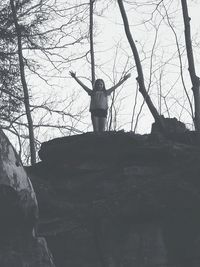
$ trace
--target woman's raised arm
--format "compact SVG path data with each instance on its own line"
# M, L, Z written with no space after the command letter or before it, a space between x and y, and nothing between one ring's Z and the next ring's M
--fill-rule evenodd
M130 78L131 74L130 73L126 75L117 83L117 84L110 88L111 89L106 90L108 95L110 94L122 84L129 78Z
M91 95L92 90L90 89L85 85L76 77L76 73L72 71L69 71L69 75L70 74L72 78L74 78L79 85L90 95Z

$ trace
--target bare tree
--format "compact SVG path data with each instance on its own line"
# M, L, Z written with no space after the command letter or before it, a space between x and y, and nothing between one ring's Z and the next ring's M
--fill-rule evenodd
M187 54L188 64L189 68L188 68L192 84L192 89L194 97L195 113L194 121L195 123L195 127L196 131L200 133L200 80L198 76L196 74L195 65L194 61L192 44L191 37L190 22L191 18L189 16L188 11L187 0L181 0L183 17L185 30L185 39Z
M19 23L18 25L18 20L17 16L16 11L14 0L10 0L11 9L15 27L17 38L18 52L20 71L21 81L23 89L24 95L24 102L26 113L28 123L29 135L30 148L31 162L32 165L36 163L36 156L34 134L33 124L30 107L29 98L29 94L26 80L25 73L24 59L23 58L22 46L21 31Z
M160 129L164 134L165 131L165 127L164 122L161 116L160 116L151 100L151 99L147 91L145 86L143 72L139 55L137 49L137 48L133 39L130 31L128 19L126 13L123 2L123 0L118 0L118 3L121 14L123 21L126 34L127 38L131 48L135 61L138 74L137 81L139 85L139 90L143 97L150 111L154 118L156 123L159 125Z
M93 14L94 4L95 0L90 0L90 17L89 15L90 21L90 27L89 31L90 39L90 51L91 59L91 63L92 85L94 85L95 79L95 63L94 52L94 48L93 31Z
M34 154L34 147L36 150L40 141L43 137L45 132L50 139L50 131L53 137L54 132L64 135L83 131L77 129L77 124L80 123L85 127L89 126L82 123L81 119L84 115L84 108L80 107L80 111L71 111L71 96L60 101L54 97L54 108L48 102L49 93L42 101L35 100L34 92L30 90L32 80L41 80L43 84L53 89L56 83L55 80L66 78L66 76L61 77L61 72L74 61L85 57L85 52L80 53L76 50L68 55L67 50L70 46L82 44L83 39L88 37L88 29L81 32L79 30L79 19L85 22L88 17L88 12L86 16L88 9L88 4L79 5L75 3L61 6L59 1L54 4L50 1L46 0L31 1L33 0L21 1L12 0L13 7L11 10L11 0L7 3L6 1L0 4L1 14L10 14L7 16L1 16L0 23L5 27L0 29L0 40L3 45L2 33L6 33L5 39L8 43L13 45L13 49L8 50L7 42L0 50L0 60L7 56L13 56L10 66L16 66L16 69L10 68L8 71L0 67L0 73L7 75L5 79L1 74L0 85L1 107L6 115L5 117L1 111L1 127L16 136L19 142L19 146L23 160L27 149L32 151L31 155ZM12 108L16 112L11 116L10 107L7 103L7 98L11 99ZM28 140L34 141L35 147L28 145ZM15 79L11 79L7 74L12 74ZM14 86L20 91L13 91ZM26 92L21 93L22 87ZM31 97L31 106L28 98ZM58 21L54 26L53 21ZM9 29L8 34L4 29ZM32 165L36 160L31 160ZM30 161L30 155L26 154ZM14 13L16 19L12 18ZM44 115L46 109L48 114ZM45 61L45 68L42 67ZM31 156L31 159L37 157ZM18 103L19 107L15 108ZM27 116L28 122L25 121ZM55 83L51 83L50 79ZM21 104L25 101L25 105ZM32 126L34 130L31 131Z

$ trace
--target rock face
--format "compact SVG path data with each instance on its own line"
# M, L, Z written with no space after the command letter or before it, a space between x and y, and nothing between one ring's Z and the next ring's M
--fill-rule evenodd
M26 267L24 266L36 267L42 266L49 267L54 267L52 260L51 255L43 238L36 238L34 228L38 219L38 206L34 190L30 181L22 165L18 156L4 133L0 130L0 267Z
M200 148L196 145L187 145L164 140L160 143L150 136L140 136L120 133L105 133L96 135L91 133L52 140L42 145L40 152L41 162L28 169L37 196L40 209L39 233L46 238L52 252L57 266L62 267L68 266L73 267L134 267L164 267L168 266L179 267L196 267L200 265L200 167Z

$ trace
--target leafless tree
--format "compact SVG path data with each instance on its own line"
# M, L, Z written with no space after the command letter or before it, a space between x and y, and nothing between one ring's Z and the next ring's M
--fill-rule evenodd
M118 0L118 3L121 14L123 21L126 34L128 40L134 57L138 74L137 80L139 85L139 90L148 106L149 110L150 110L155 120L159 126L161 131L164 133L165 131L165 126L164 122L162 118L158 113L146 89L144 79L143 72L139 55L134 41L132 37L132 35L130 31L128 19L126 13L123 2L123 0Z
M90 21L90 30L89 28L90 36L90 47L91 63L91 69L92 85L94 85L95 79L95 65L94 48L93 31L93 14L94 4L95 0L90 0L90 17L89 15Z
M19 24L18 21L15 4L14 0L10 0L11 9L15 27L17 39L18 52L20 71L21 81L23 89L24 95L24 102L28 124L29 134L30 149L31 163L32 165L36 163L36 153L35 146L34 133L33 124L30 107L29 98L28 86L27 85L25 73L25 69L22 49L21 29Z
M88 9L88 5L84 4L80 5L61 5L55 1L55 5L49 0L33 2L34 1L26 1L22 3L14 0L10 0L10 5L12 8L13 21L9 22L14 24L14 31L10 31L8 36L12 36L17 39L17 48L12 51L13 55L18 55L21 83L24 90L24 97L5 89L1 86L0 90L1 94L5 92L8 96L14 98L20 103L25 102L25 111L22 107L14 117L8 116L1 117L1 127L5 129L17 137L19 144L19 149L24 158L25 152L30 146L31 152L31 161L32 165L36 161L35 148L41 138L34 137L34 130L39 133L38 128L44 133L44 129L58 129L62 135L67 132L81 132L75 125L81 121L81 112L75 114L71 110L65 111L72 104L70 98L65 99L66 103L57 101L57 104L62 106L57 108L51 106L44 101L39 104L34 100L35 96L31 94L31 87L27 82L27 75L41 79L47 86L52 87L50 80L57 71L56 79L58 79L64 69L64 65L69 66L73 61L85 57L85 53L79 53L76 51L68 57L64 52L71 46L78 45L87 37L88 28L86 32L77 32L80 18L83 22L87 17L84 12ZM49 110L48 117L48 123L44 122L46 118L41 110ZM45 68L42 68L43 63L40 58L44 58L45 55L46 61ZM33 122L31 112L37 119L38 123ZM66 118L70 118L71 122L65 124ZM30 140L31 145L27 146L27 140ZM8 23L3 16L2 22ZM5 104L4 111L10 106ZM28 124L26 123L25 114L27 114ZM11 86L11 82L8 82L6 87ZM50 120L50 113L55 118ZM40 29L36 28L38 21ZM82 113L84 108L79 108ZM27 135L27 129L29 129L29 134ZM31 96L31 105L29 99ZM0 5L2 9L5 7ZM53 22L57 21L53 26ZM74 31L76 26L76 33ZM38 115L35 114L37 110ZM17 61L14 63L17 65Z
M185 41L187 53L188 63L189 68L188 68L192 84L192 89L194 97L195 113L194 121L195 123L195 127L196 131L200 133L200 80L198 76L196 74L195 65L194 61L192 44L191 37L190 21L191 19L189 16L188 11L187 0L181 0L183 16L185 31Z

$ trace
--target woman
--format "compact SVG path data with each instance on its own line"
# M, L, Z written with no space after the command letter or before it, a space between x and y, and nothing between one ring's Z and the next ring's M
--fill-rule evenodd
M91 116L94 132L101 132L105 131L108 107L108 96L118 87L126 80L132 75L129 74L124 76L116 85L111 88L107 90L106 90L104 81L101 79L97 79L94 84L93 90L90 89L86 86L76 77L76 73L72 71L68 72L77 82L88 94L91 98L90 107Z

